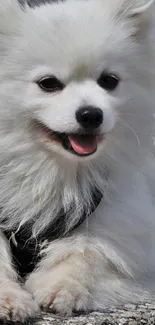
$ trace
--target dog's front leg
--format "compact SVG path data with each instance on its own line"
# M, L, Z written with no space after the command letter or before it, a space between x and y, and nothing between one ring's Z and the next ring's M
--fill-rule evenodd
M37 268L28 278L26 284L26 289L31 293L32 293L37 303L44 308L50 308L64 315L65 314L70 315L73 310L86 310L91 309L91 295L95 277L94 270L94 264L96 263L97 257L94 253L89 250L84 237L72 237L67 239L58 240L50 244L46 250L44 251L45 255L42 259Z
M12 266L10 253L9 244L2 232L0 232L0 323L3 319L5 321L9 320L14 321L18 321L22 322L28 317L35 316L39 309L37 305L33 300L30 294L23 290L17 280L17 275Z
M42 259L35 271L29 276L26 282L26 288L34 297L37 303L42 307L46 309L50 308L55 311L63 315L69 315L74 311L88 311L94 309L98 309L110 305L116 299L115 295L120 289L120 294L124 299L124 294L128 293L127 286L121 280L116 269L104 254L107 249L109 254L114 255L110 248L105 249L102 239L86 234L81 235L76 234L75 236L64 239L54 241L44 250Z
M148 293L144 290L143 273L147 264L147 245L142 247L140 245L143 238L143 232L134 232L134 225L127 220L123 225L123 232L121 227L122 223L121 214L114 209L112 214L111 209L104 219L96 215L89 218L89 229L84 224L76 230L73 236L66 238L54 241L47 246L42 252L42 258L36 269L28 278L26 282L26 288L33 296L39 306L51 309L63 315L70 315L73 311L101 309L131 301L134 302L146 298ZM141 222L141 230L143 226Z

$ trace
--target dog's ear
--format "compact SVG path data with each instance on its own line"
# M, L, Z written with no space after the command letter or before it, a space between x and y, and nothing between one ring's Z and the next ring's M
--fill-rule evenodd
M20 30L20 24L23 18L24 12L23 7L19 4L18 0L0 0L0 55L3 55L10 47L11 41L14 37L15 36L19 34Z
M0 34L4 34L2 35L8 34L6 35L11 34L14 32L15 28L19 21L23 12L22 8L18 1L19 0L0 0Z
M132 17L134 16L135 17L140 17L144 15L150 8L153 5L154 1L155 0L131 0L129 4L128 5L128 15Z
M12 12L14 11L15 12L21 10L21 4L22 4L21 0L1 0L0 3L0 16L4 15L4 13L5 15L7 11L8 13L12 11Z
M153 5L154 2L155 4L155 0L125 0L125 10L124 12L126 17L132 21L133 22L133 26L135 26L135 30L132 34L136 37L146 36L147 38L148 32L149 34L151 30L154 22L154 17L155 9Z

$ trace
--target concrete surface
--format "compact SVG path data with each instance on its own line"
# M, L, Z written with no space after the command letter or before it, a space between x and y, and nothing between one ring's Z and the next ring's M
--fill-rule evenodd
M43 313L35 320L28 321L25 325L146 325L144 324L151 325L155 325L155 301L153 302L149 302L137 305L129 304L125 305L124 307L115 309L107 310L103 312L94 312L90 314L86 315L75 315L74 317L66 318L68 317L62 318L50 313Z

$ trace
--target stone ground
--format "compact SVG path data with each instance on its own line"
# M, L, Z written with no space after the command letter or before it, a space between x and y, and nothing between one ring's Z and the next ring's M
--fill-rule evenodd
M131 304L128 304L121 308L117 309L106 310L103 312L94 312L87 315L76 315L73 317L68 318L60 317L50 313L43 313L35 320L28 321L25 325L141 325L151 325L155 324L155 302L148 302L135 305ZM6 325L14 325L9 323ZM22 325L19 322L18 325Z

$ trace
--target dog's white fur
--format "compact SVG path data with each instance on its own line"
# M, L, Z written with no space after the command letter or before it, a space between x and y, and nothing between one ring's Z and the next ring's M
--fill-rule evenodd
M152 1L144 0L87 0L69 0L43 5L33 9L26 6L23 11L15 0L1 0L0 7L0 182L0 204L3 208L0 217L1 234L0 241L1 252L0 281L0 316L8 319L12 310L12 320L24 320L27 315L34 316L38 309L36 303L41 306L50 306L63 314L70 314L72 310L104 308L110 305L143 298L149 294L149 288L153 287L155 267L155 189L154 136L154 41L152 37ZM46 246L42 252L42 259L37 268L27 279L25 289L35 297L36 304L27 292L21 289L11 263L9 244L4 237L2 231L8 229L15 233L20 227L33 221L33 235L36 239L43 229L49 225L63 206L67 212L70 205L75 207L67 226L69 230L79 220L81 204L90 210L91 192L93 187L97 187L104 192L104 198L95 212L77 229L67 238L54 241ZM77 131L78 127L74 112L83 104L99 106L104 112L104 123L101 130L106 134L106 140L99 145L97 153L87 158L77 158L66 151L59 145L53 142L46 142L36 130L33 122L37 119L56 131L72 133ZM51 74L68 84L63 92L54 96L50 96L39 89L35 81L41 77ZM95 82L104 69L109 69L122 79L116 91L109 93L99 87Z

